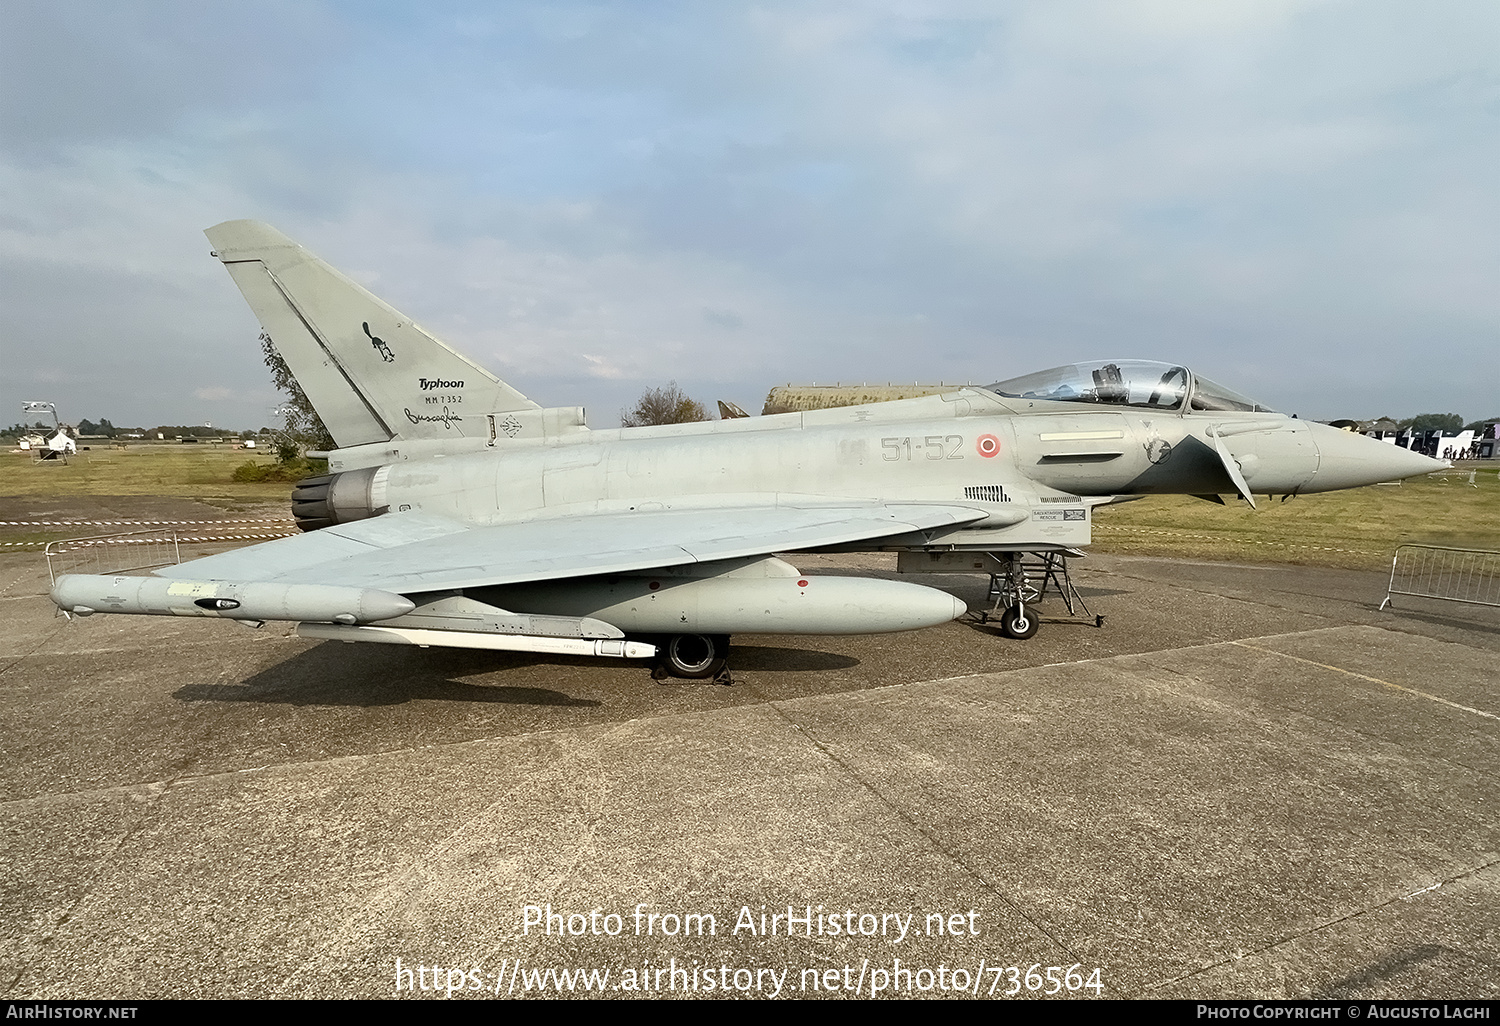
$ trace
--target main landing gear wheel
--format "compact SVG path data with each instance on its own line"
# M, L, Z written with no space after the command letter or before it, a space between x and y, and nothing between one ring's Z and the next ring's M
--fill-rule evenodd
M688 679L706 679L718 677L726 665L730 636L719 635L678 634L661 640L658 650L658 666L670 676Z
M1008 636L1020 640L1028 640L1036 634L1041 624L1034 611L1028 611L1020 604L1006 609L1000 619L1001 630Z

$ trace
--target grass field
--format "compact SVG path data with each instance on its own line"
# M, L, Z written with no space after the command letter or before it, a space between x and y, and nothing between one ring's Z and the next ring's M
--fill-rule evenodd
M1262 501L1258 512L1235 500L1225 507L1182 496L1152 497L1096 511L1093 549L1100 552L1177 556L1235 562L1279 562L1366 569L1388 568L1394 547L1402 542L1426 542L1500 549L1500 463L1488 463L1476 472L1476 488L1467 485L1468 468L1436 477L1411 479L1401 484L1298 497L1284 503ZM271 455L223 447L164 445L81 452L67 464L34 464L28 454L0 454L0 495L27 496L154 495L194 498L230 508L249 503L288 503L292 486L285 482L245 483L232 481L233 469L248 460L271 463Z
M203 499L222 499L257 502L289 499L293 485L284 482L246 483L232 481L233 469L248 461L270 464L275 458L268 452L235 449L227 446L165 444L133 446L122 449L96 448L70 456L66 465L53 461L35 464L30 453L0 453L0 495L43 495L66 496L109 495L167 495Z
M1387 568L1397 544L1415 542L1500 549L1500 470L1492 463L1477 471L1475 487L1468 486L1468 470L1367 488L1295 497L1285 503L1258 498L1259 511L1236 499L1224 507L1183 495L1154 497L1097 510L1093 533L1095 551L1129 554L1171 555L1234 562L1278 562L1365 569Z

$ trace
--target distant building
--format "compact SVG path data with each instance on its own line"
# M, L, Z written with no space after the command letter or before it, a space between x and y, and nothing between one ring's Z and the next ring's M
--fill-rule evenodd
M1487 459L1500 457L1500 422L1490 422L1481 427L1473 444L1474 451L1477 458Z
M1354 430L1358 432L1377 439L1393 443L1399 432L1398 424L1389 418L1379 418L1372 421L1358 422Z
M1423 431L1414 431L1387 432L1377 436L1371 432L1364 432L1401 447L1437 458L1446 459L1474 458L1477 454L1475 431L1466 430L1454 433L1435 428Z

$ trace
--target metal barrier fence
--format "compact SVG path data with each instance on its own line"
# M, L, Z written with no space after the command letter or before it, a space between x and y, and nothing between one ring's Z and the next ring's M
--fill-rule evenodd
M1385 609L1395 594L1500 607L1500 551L1412 544L1398 546L1392 562L1392 569L1387 594L1380 607Z
M47 544L45 551L50 578L54 583L59 575L73 573L103 575L127 574L181 563L180 549L176 531L159 529L54 541Z

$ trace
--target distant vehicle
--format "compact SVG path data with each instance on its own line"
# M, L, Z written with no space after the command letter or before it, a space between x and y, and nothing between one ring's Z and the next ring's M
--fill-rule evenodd
M327 476L303 481L293 495L293 513L305 534L172 566L153 578L59 577L51 597L64 610L297 621L303 637L655 659L665 674L705 678L723 668L729 636L740 633L862 634L932 627L965 613L963 603L937 589L882 579L805 575L775 554L802 551L1054 553L1089 543L1093 508L1143 494L1282 495L1343 489L1430 472L1447 464L1351 433L1285 416L1179 365L1123 359L1073 364L981 387L870 405L665 426L590 431L580 408L541 408L267 225L235 220L206 231L216 251L336 441ZM1001 622L1016 637L1036 629L1019 601Z

